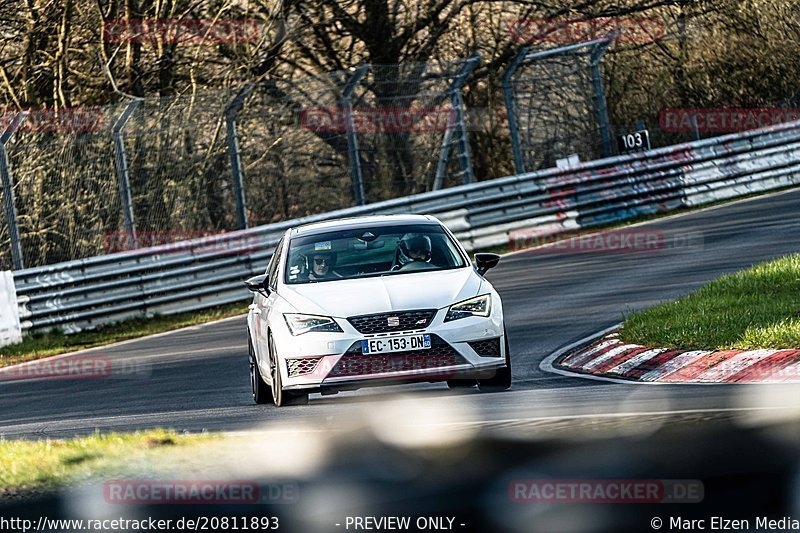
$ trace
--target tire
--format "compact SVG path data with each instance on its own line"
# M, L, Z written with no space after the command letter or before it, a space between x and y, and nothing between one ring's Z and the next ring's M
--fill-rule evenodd
M282 380L274 347L272 336L269 335L268 340L270 359L270 369L272 380L271 394L273 403L276 407L280 407L292 405L307 405L309 401L309 394L291 392L283 390L282 385Z
M478 379L478 387L481 392L499 392L504 391L510 388L512 379L511 360L507 333L504 327L505 349L505 357L506 367L498 370L493 378L485 379Z
M450 389L458 389L469 388L474 387L478 382L474 379L453 379L451 380L447 380L447 384Z
M249 329L248 331L248 344L250 371L250 379L253 399L256 404L265 404L272 401L272 394L269 386L265 383L260 374L251 339Z

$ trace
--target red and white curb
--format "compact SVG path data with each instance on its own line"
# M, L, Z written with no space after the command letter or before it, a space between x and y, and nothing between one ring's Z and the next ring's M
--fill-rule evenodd
M731 350L708 351L704 350L679 350L650 347L623 342L618 338L618 325L563 348L543 361L541 365L542 370L565 375L585 377L607 381L634 381L648 383L770 383L800 382L800 350L789 349Z

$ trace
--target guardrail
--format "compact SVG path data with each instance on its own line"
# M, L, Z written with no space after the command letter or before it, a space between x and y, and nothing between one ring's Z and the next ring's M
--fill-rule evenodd
M285 230L299 224L365 214L420 213L437 215L459 238L470 251L508 243L519 230L533 231L538 235L552 235L581 228L597 227L647 214L659 213L800 183L800 121L640 153L588 162L569 169L552 169L446 189L190 241L16 271L14 277L23 331L59 327L70 332L132 317L191 311L228 303L244 302L249 296L240 281L265 269L273 248Z

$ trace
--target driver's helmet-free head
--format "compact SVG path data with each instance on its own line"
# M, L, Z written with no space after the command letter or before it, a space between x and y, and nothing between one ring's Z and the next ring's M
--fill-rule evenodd
M398 260L401 265L407 264L413 261L428 262L431 260L432 250L430 238L426 235L416 234L406 234L400 241L398 249Z

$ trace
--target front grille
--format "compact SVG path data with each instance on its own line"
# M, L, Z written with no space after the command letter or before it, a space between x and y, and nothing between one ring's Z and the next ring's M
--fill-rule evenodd
M431 349L383 354L365 355L361 353L361 343L357 341L339 360L327 377L338 377L387 373L431 369L454 366L466 363L465 359L453 348L438 336L431 334Z
M301 359L287 359L288 377L295 377L312 373L315 369L321 358L303 358Z
M363 334L369 334L391 332L422 329L426 328L431 323L436 313L436 309L430 310L420 310L393 312L349 317L348 320L356 330ZM390 317L394 323L398 325L390 326ZM397 319L396 323L394 320L395 316Z
M470 347L480 356L487 357L501 357L500 338L498 338L469 342Z

